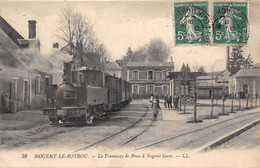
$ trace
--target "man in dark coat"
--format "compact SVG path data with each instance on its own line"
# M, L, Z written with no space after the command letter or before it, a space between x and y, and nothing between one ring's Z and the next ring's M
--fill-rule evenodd
M178 96L175 96L174 107L175 105L175 110L179 109L178 108L179 99Z
M172 108L172 96L168 96L168 100L167 101L168 107L169 109Z
M161 109L159 104L159 100L158 96L155 96L155 98L152 104L151 108L153 109L154 119L155 120L157 120L157 117L159 109Z
M164 96L164 104L165 108L167 108L167 104L168 98L166 94Z

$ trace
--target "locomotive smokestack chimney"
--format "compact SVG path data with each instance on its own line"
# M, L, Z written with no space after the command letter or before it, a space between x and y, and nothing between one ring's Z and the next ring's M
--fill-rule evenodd
M34 20L30 20L28 21L29 25L28 23L29 29L28 28L29 31L29 39L35 39L36 37L36 21Z
M226 55L227 53L226 58L226 68L229 72L230 66L230 50L229 46L227 46L226 51L227 52Z
M63 72L64 70L64 75L62 76L67 77L67 81L65 82L71 83L72 81L72 70L71 72L72 66L72 62L71 61L67 62L64 62L64 68Z

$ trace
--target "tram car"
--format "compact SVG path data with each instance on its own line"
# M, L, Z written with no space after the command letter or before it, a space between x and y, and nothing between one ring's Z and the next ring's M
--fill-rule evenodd
M130 86L128 82L120 78L115 77L98 70L89 70L84 67L80 69L71 69L72 62L64 62L64 66L63 83L58 86L56 85L51 85L47 90L48 103L48 107L43 109L43 114L48 116L50 120L55 124L80 124L78 123L93 124L96 119L108 119L110 114L114 111L119 110L129 104L131 100L130 95Z

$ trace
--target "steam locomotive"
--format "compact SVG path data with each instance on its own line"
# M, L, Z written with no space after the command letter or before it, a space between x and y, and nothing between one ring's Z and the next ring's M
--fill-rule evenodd
M55 124L93 124L96 119L108 119L111 112L118 110L125 106L129 104L131 100L130 95L130 86L128 82L120 78L115 77L101 71L95 70L89 70L84 67L80 69L72 69L72 62L64 62L64 66L63 83L58 86L56 85L51 85L47 90L47 95L49 104L48 107L43 109L43 114L48 116L50 121L51 121Z

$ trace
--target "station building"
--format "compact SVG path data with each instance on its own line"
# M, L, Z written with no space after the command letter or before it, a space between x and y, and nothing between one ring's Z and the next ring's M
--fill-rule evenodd
M174 66L173 62L128 62L127 67L127 79L129 82L131 87L132 93L132 98L149 98L152 94L154 95L158 95L161 99L165 94L169 95L170 81L167 77L168 72L169 72L173 71L174 67Z
M28 28L29 39L24 39L5 19L0 16L0 96L0 113L11 112L15 112L19 110L31 108L42 108L46 103L47 99L46 88L52 83L51 64L47 61L39 58L40 47L40 43L38 39L36 39L36 21L32 20L28 21L29 25L29 30Z
M197 95L199 99L210 99L213 93L214 100L215 99L220 99L222 96L223 89L227 87L228 85L230 72L227 70L223 70L225 71L211 72L199 75L197 78L196 84L197 86Z
M241 69L236 73L229 77L229 93L236 95L241 95L241 98L246 98L246 95L250 94L250 97L254 98L259 97L260 91L260 65L258 64L251 68L245 68Z
M122 69L117 63L113 61L114 62L109 62L105 64L105 66L104 71L108 73L113 76L120 78L122 77Z

